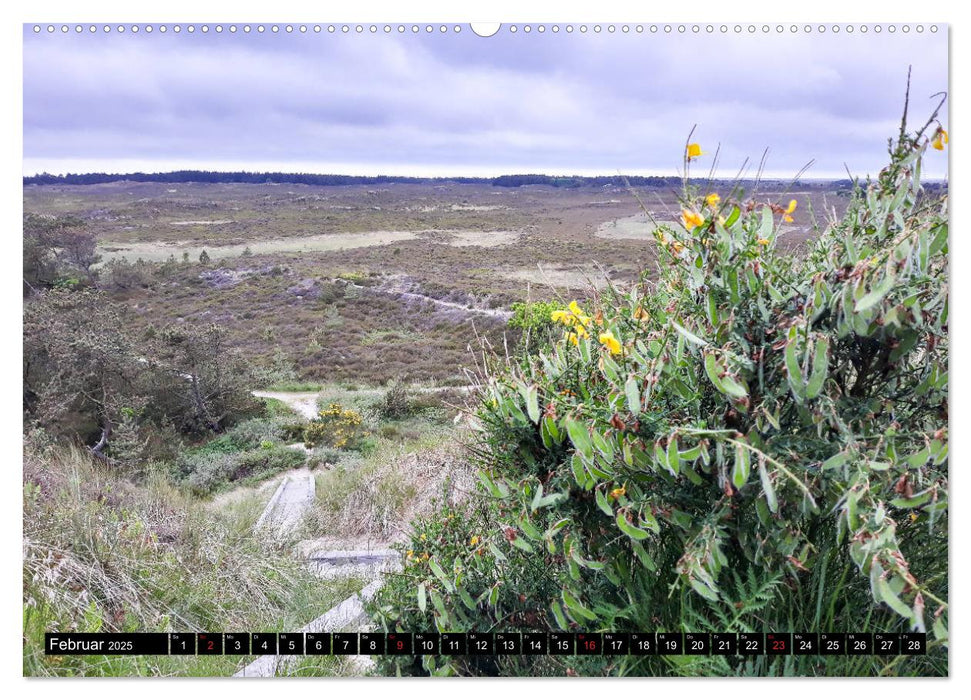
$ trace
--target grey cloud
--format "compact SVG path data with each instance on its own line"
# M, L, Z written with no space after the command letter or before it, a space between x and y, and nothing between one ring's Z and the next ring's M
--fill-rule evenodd
M907 67L913 65L912 111L921 118L931 109L930 94L948 88L946 34L723 36L509 34L483 39L466 31L459 35L165 35L36 35L24 30L24 168L66 169L57 163L101 163L104 170L118 170L112 164L136 160L163 169L182 163L219 170L226 163L292 163L293 170L337 164L375 171L413 167L423 175L441 167L519 171L670 171L679 164L681 143L693 124L709 151L720 142L725 172L771 148L770 170L792 174L812 158L816 174L839 174L845 162L856 172L874 172L882 163L901 108ZM928 165L932 176L944 174L945 156Z

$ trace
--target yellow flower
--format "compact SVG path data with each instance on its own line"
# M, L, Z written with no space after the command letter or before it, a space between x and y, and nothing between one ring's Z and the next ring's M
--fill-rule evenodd
M423 533L422 532L419 539L422 541L426 541L427 538L425 534Z
M797 206L797 200L792 199L784 213L783 220L785 222L790 223L794 220L791 215L795 210Z
M573 332L569 332L566 337L569 342L578 347L579 342L579 338L577 334Z
M611 498L615 500L625 495L626 491L625 487L620 487L612 490L610 493Z
M759 238L757 241L758 245L767 246L771 242L767 239L763 238Z
M680 242L676 241L671 241L670 248L674 254L678 254L685 248Z
M704 154L701 149L700 144L696 143L688 144L686 154L689 161L700 156Z
M719 204L721 200L720 196L716 193L713 193L706 196L705 201L709 207L714 208Z
M695 212L685 209L682 213L682 217L685 225L689 230L704 224L704 219L701 215Z
M635 320L642 321L646 321L650 318L648 312L644 310L642 306L638 306L635 311L633 316Z
M937 150L944 150L944 145L948 143L949 139L947 131L940 127L939 127L932 141L932 146Z
M599 335L599 342L614 355L619 354L622 350L621 342L608 330Z
M414 554L414 551L412 550L407 550L407 558L409 559L413 558Z
M586 326L590 325L591 319L579 306L575 300L569 304L569 309L573 317L573 323L579 326Z
M475 546L479 543L480 539L477 535L474 535L470 540L470 544L471 546Z
M578 325L575 328L576 335L580 338L589 338L590 334L588 330L584 326Z

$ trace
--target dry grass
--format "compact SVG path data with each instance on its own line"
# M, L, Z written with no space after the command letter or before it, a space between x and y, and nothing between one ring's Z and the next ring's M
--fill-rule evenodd
M68 448L40 448L30 445L24 457L24 531L23 535L24 675L229 675L248 659L233 657L48 657L43 654L44 632L295 630L356 590L357 581L320 582L288 554L292 543L268 543L254 537L251 528L262 507L260 498L242 498L223 510L207 508L175 488L159 473L138 484L91 461L87 454Z
M357 543L391 543L405 540L414 517L432 512L435 502L446 500L454 505L464 500L474 482L474 469L464 457L462 448L456 445L454 436L443 433L430 436L401 448L376 450L374 457L342 461L334 469L317 473L317 501L305 524L303 535L307 538L352 548Z

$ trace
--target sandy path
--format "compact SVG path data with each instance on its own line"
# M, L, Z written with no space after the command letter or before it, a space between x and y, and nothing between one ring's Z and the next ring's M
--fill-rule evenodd
M311 420L317 416L317 405L319 392L286 392L264 391L253 391L252 395L259 398L264 398L277 400L282 402L306 419Z

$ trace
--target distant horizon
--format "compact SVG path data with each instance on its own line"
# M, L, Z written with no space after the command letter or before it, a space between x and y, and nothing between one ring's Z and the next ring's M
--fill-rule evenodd
M177 167L166 169L112 170L63 170L56 172L46 170L23 173L22 178L26 180L48 176L62 178L100 175L111 178L113 182L130 180L130 176L162 176L180 173L200 173L256 175L279 175L312 177L417 179L422 180L459 180L464 179L486 181L507 177L535 176L539 177L597 179L622 177L639 178L681 178L681 173L674 171L632 171L623 172L587 171L580 169L573 171L554 171L534 169L515 169L496 171L480 171L474 175L466 171L443 173L411 171L340 171L336 170L190 167ZM851 179L845 171L841 173L804 175L795 179L793 174L767 172L757 179L763 181L831 182ZM734 174L716 173L711 179L718 181L752 181L756 179L754 172L738 178L737 170ZM690 174L692 180L708 179L708 171L701 168ZM927 177L924 182L945 182L947 177ZM861 173L853 176L862 179L875 173Z

